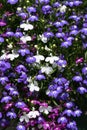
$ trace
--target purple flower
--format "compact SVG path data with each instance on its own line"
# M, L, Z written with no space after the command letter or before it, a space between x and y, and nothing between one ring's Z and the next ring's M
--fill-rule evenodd
M45 3L43 4L47 4L51 1L49 0L40 0L40 3L42 4Z
M27 72L27 70L24 65L18 65L16 68L16 70L19 74L23 72Z
M0 20L0 25L1 27L6 26L6 23L4 21Z
M69 109L72 108L74 105L74 103L72 102L68 102L64 105Z
M18 130L26 130L25 126L23 125L19 125L15 128Z
M71 121L73 122L69 122L67 125L67 129L68 128L72 130L78 130L76 124L76 122L75 121Z
M7 37L13 37L14 36L14 32L10 31L7 31L6 34Z
M78 92L81 94L87 93L87 89L83 87L78 87L77 89L77 93Z
M14 96L18 96L19 95L18 91L14 90L10 92L10 95Z
M75 36L79 33L78 30L72 30L71 32L70 30L70 35L74 35Z
M31 6L32 7L27 7L27 11L30 13L35 13L36 12L36 8Z
M13 5L14 4L15 4L19 1L17 0L8 0L7 2Z
M10 112L10 111L6 113L6 116L11 118L9 119L15 119L17 116L15 112Z
M82 77L80 76L74 76L73 79L73 81L79 82L82 81Z
M60 33L59 32L55 34L57 38L62 38L66 35L62 32L63 33Z
M15 105L15 107L20 108L26 107L26 104L23 102L22 101L18 101Z
M70 117L71 116L73 116L73 111L69 109L68 110L64 110L63 114L64 114Z
M1 99L1 103L5 103L3 102L8 103L11 99L12 101L12 97L10 96L6 96Z
M78 6L84 2L77 0L73 2L75 6Z
M23 12L19 13L18 16L19 16L23 19L26 19L28 16L28 14Z
M36 76L36 79L40 81L40 80L44 80L45 78L45 76L41 74L40 74Z
M0 111L0 120L2 117L2 113Z
M49 14L51 11L51 6L49 5L46 5L42 6L43 15L44 14Z
M25 72L22 72L21 76L18 78L18 83L24 82L26 85L27 76Z
M3 43L4 42L4 38L0 36L0 42Z
M60 4L59 2L55 2L54 4L53 2L53 7L57 8L61 5Z
M57 121L58 121L58 123L64 124L68 122L67 118L65 117L59 117Z
M83 67L82 70L82 72L85 76L87 73L87 67Z
M28 57L26 58L26 62L30 64L35 63L36 59L36 58L32 56L33 57Z
M44 36L48 38L50 38L54 36L55 35L51 32L44 32Z
M26 54L30 54L30 51L29 50L25 48L26 49L20 49L19 48L18 53L22 55L20 56L25 56Z
M66 41L61 43L61 47L63 47L67 48L72 45L72 42L70 41Z
M0 77L0 82L3 86L5 84L9 81L8 77Z
M34 15L31 15L28 19L28 21L33 22L38 21L38 17Z
M81 110L75 110L74 113L74 117L76 117L77 115L77 117L81 116L82 112Z
M64 93L63 92L59 98L63 100L67 100L69 96L69 94L65 92Z
M2 60L0 60L0 69L1 71L5 71L11 68L11 66L9 62L6 62Z
M23 36L22 32L18 32L18 31L13 35L17 38L19 38Z
M62 22L57 22L59 21L53 23L53 25L57 28L62 27L63 26Z
M85 35L87 35L87 28L82 28L81 32Z
M66 60L62 60L60 59L56 62L58 66L65 67L67 65L67 61Z

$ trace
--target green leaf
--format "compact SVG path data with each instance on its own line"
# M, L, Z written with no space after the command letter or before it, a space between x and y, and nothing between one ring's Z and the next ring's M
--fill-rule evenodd
M85 60L87 63L87 50L85 53Z

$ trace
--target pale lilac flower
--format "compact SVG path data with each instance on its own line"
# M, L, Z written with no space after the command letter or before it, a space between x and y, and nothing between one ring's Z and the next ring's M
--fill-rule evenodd
M13 5L14 4L15 4L19 1L17 0L8 0L7 2Z
M4 42L4 38L0 36L0 42L3 43Z

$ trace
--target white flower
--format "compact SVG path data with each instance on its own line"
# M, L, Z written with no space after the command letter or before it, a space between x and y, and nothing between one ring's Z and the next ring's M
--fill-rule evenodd
M31 41L33 39L29 36L23 36L19 39L23 42L26 43L27 41Z
M33 84L35 83L30 83L28 86L30 91L32 92L35 91L39 91L40 87L39 89L38 85Z
M28 114L29 119L34 118L35 118L41 114L37 111L33 110L34 111L30 111Z
M20 26L20 28L23 28L25 32L26 31L31 30L34 28L32 24L26 23L22 23Z
M59 59L59 57L55 56L50 56L52 57L47 57L45 60L45 61L51 63L49 64L53 64L55 62L53 61L58 61Z
M44 60L44 56L42 55L35 55L34 57L36 58L36 62L39 63L40 63L41 60Z
M53 71L52 67L47 66L45 67L41 67L41 71L42 73L46 73L47 75L51 73Z
M43 43L47 43L47 36L46 38L43 34L38 36L40 37L40 38Z
M45 45L45 50L50 51L52 50L46 46L48 45Z
M66 12L67 7L64 5L60 7L60 12L62 13Z
M45 113L46 114L50 114L48 113L52 111L52 107L50 106L40 106L39 109L39 111Z
M21 116L19 120L21 121L19 122L23 122L24 121L28 123L29 121L29 117L27 113L26 115L25 111L22 116Z

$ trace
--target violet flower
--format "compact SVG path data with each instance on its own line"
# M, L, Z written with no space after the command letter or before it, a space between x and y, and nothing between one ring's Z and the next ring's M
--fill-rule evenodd
M1 103L8 103L11 99L12 101L12 97L10 96L6 96L1 99Z
M15 4L19 1L17 0L8 0L7 3L14 5Z
M10 111L6 113L6 116L10 118L11 119L15 119L17 116L15 112L12 112Z

